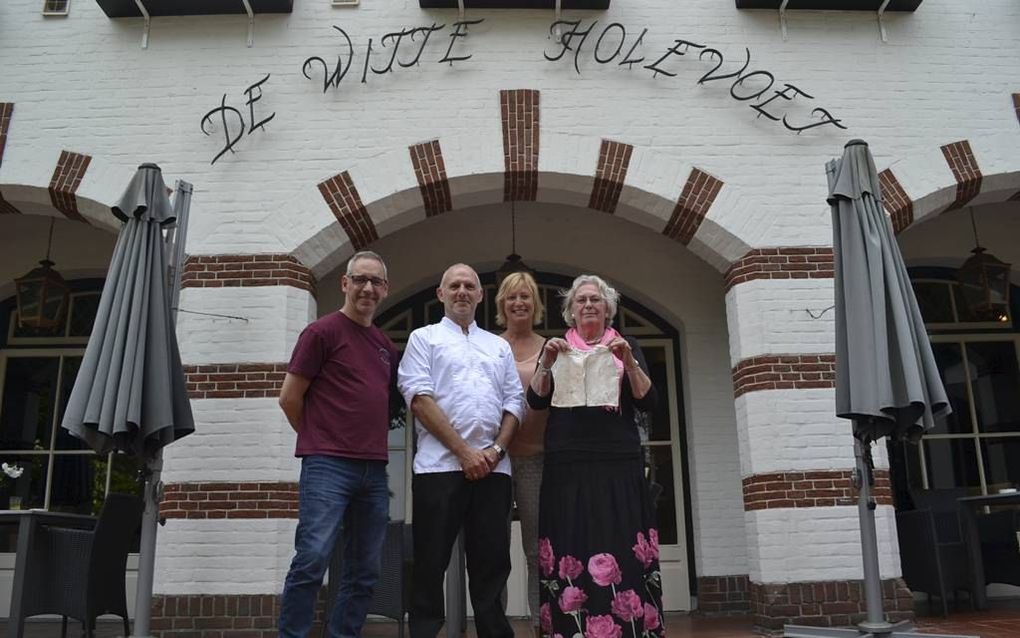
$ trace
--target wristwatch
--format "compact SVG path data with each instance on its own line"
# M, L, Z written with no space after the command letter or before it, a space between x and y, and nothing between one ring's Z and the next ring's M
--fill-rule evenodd
M501 446L495 442L489 446L496 451L498 457L501 461L506 455L506 450Z

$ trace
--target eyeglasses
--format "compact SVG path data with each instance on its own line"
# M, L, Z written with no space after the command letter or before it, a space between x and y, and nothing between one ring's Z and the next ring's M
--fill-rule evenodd
M596 295L586 297L584 296L578 296L574 298L574 302L576 305L583 306L590 302L593 305L597 305L603 301L603 297Z
M362 275L352 275L348 278L355 286L362 287L369 283L371 283L375 288L388 286L388 282L386 279L378 277Z

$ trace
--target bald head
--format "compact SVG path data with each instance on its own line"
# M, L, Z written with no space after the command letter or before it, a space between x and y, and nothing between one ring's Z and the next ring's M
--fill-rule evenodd
M476 308L483 298L483 292L478 275L474 269L464 264L459 263L451 266L444 272L440 285L437 290L437 296L444 306L445 315L464 329L468 329L473 321Z
M480 280L476 271L471 267L462 263L457 263L447 268L444 272L441 279L440 286L441 288L445 286L451 276L455 273L460 274L464 271L471 274L477 286L481 288Z

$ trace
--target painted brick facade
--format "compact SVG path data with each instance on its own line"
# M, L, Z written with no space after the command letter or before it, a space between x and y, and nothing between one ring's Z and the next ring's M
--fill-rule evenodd
M186 260L182 275L182 288L207 288L265 286L292 286L315 294L315 281L310 271L294 257L284 254L257 254L253 255L191 255Z
M1020 122L1020 93L1013 93L1012 96L1013 104L1015 113L1017 117L1018 122Z
M766 390L824 388L834 387L835 379L835 356L828 354L823 355L767 355L754 357L740 361L733 369L734 395L738 397L747 392Z
M776 247L751 250L731 266L724 275L726 291L738 284L758 279L824 279L834 277L833 250L827 247Z
M894 231L897 235L904 230L914 221L912 200L908 197L899 181L890 169L885 169L879 175L880 183L882 188L883 202L885 209L890 216Z
M853 484L853 471L827 471L786 472L752 475L742 480L745 510L784 508L855 506L857 502L857 491ZM873 497L877 504L892 505L892 492L888 470L876 470Z
M615 212L626 176L634 146L608 140L603 140L601 146L592 190L588 206L593 209L609 213Z
M667 236L686 245L690 242L725 183L720 180L699 169L695 168L691 172L678 199L672 215L663 232Z
M368 213L349 172L344 171L318 184L319 191L350 240L355 249L360 250L379 238L375 225Z
M744 615L750 613L750 582L747 575L736 575L732 576L699 576L697 580L698 586L698 613L711 616L726 615Z
M538 182L538 163L540 143L539 134L540 106L539 91L535 90L500 90L500 109L503 137L503 150L505 171L504 186L504 200L532 201L536 199Z
M298 483L260 482L256 483L187 483L167 484L160 508L161 516L171 519L224 519L281 518L296 519L298 514Z
M960 208L964 206L980 192L982 180L982 175L968 139L941 146L943 155L957 182L956 196L955 200L948 210Z
M51 179L49 187L50 198L53 206L68 218L77 221L88 223L79 211L75 193L79 187L91 161L90 156L64 150L61 153Z
M866 619L866 608L860 581L827 581L783 584L767 584L751 583L750 588L751 607L755 624L758 628L771 632L780 631L785 624L840 627L856 624ZM883 599L883 608L891 622L913 619L913 599L910 591L901 579L888 579L882 581Z
M150 628L154 638L276 638L280 607L279 596L257 594L250 595L154 595ZM309 635L316 636L320 634L325 606L324 607L324 588L320 593L315 610L315 620Z
M275 363L221 364L186 365L184 368L189 396L193 399L234 398L261 398L278 396L286 374L287 362Z
M427 217L431 217L452 210L452 199L441 148L438 139L409 147L410 157L419 186Z

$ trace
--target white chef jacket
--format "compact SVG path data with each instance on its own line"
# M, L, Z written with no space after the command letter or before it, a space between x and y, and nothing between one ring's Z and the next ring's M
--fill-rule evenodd
M445 317L439 322L411 332L398 371L399 389L409 406L416 395L427 395L433 398L460 436L472 447L482 449L494 443L499 431L503 413L508 412L521 421L525 411L523 391L510 346L504 339L479 328L474 321L470 325L467 334L451 318ZM413 471L420 474L441 472L462 471L461 463L454 455L415 418L418 446L414 459ZM504 457L493 471L510 475L509 457Z

